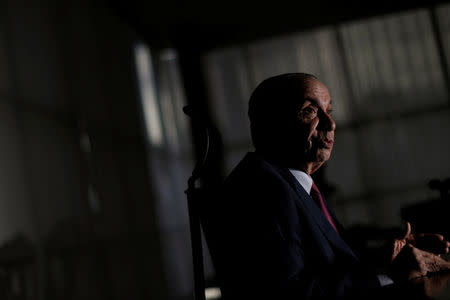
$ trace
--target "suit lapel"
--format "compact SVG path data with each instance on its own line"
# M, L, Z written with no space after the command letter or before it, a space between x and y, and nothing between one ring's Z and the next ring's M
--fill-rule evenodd
M325 198L324 201L325 205L333 220L336 226L340 231L344 230L344 228L343 226L338 219L332 208L331 208Z
M356 256L345 241L342 238L334 229L328 221L320 209L308 193L304 189L296 179L287 169L283 168L278 168L281 174L294 189L299 197L295 201L297 206L301 211L305 211L309 213L314 221L318 226L325 237L333 246L347 253L356 258ZM326 204L329 211L333 219L337 221L336 217L332 209ZM338 222L336 222L337 227L341 229L344 227Z

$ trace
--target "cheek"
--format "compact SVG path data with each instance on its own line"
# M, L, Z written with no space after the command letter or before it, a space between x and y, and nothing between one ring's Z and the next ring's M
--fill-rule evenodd
M314 138L318 137L318 133L317 128L318 122L316 121L312 121L314 122L309 123L306 128L308 139L309 141L314 140Z
M314 119L309 125L309 129L311 137L312 136L316 136L317 134L317 127L319 123L319 119L318 118Z

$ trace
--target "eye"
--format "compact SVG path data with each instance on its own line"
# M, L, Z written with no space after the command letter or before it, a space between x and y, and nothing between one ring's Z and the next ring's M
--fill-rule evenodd
M307 107L302 110L306 113L315 113L315 110L311 107Z
M317 113L317 109L311 106L308 106L300 110L300 112L299 115L304 118L311 118L311 119L316 117Z

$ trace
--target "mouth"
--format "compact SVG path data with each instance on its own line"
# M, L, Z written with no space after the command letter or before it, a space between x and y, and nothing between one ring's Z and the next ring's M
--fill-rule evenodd
M326 138L324 138L319 141L319 147L322 148L328 149L332 149L332 148L334 144L334 139Z

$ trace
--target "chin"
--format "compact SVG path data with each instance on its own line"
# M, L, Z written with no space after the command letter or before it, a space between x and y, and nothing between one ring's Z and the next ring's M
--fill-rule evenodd
M331 156L332 149L328 148L315 148L317 147L311 148L312 147L304 149L303 153L303 157L307 159L305 160L311 162L321 163L321 164L327 161L328 161Z
M322 149L318 151L316 157L317 161L320 162L324 163L324 162L328 161L331 156L331 149Z

